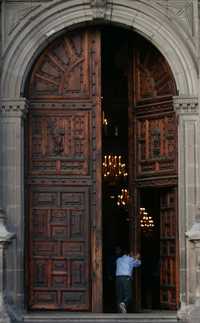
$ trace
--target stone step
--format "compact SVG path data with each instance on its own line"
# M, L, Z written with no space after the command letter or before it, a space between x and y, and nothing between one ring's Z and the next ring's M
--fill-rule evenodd
M176 312L170 313L172 312L152 312L150 313L146 313L116 314L97 314L93 313L89 314L84 314L56 313L37 313L32 313L24 315L24 323L94 323L92 322L99 323L177 323Z

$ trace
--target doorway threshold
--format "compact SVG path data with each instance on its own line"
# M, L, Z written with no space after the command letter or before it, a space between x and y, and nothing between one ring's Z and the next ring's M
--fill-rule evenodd
M70 313L62 312L64 313L54 312L40 312L28 313L24 315L24 323L94 323L92 322L101 323L177 323L177 312L165 311L155 311L147 312L143 311L138 313L129 313L125 314L117 313Z

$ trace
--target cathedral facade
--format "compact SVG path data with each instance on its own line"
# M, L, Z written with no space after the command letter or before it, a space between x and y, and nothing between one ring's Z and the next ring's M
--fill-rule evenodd
M147 263L154 247L158 246L156 260L160 267L157 289L157 304L149 304L141 278L148 270L136 274L137 285L135 289L136 307L132 312L144 309L172 311L183 322L197 323L200 316L200 125L199 106L200 6L197 0L1 0L0 19L1 23L0 38L1 85L0 92L0 322L51 322L58 317L60 322L91 321L98 312L101 322L105 312L113 313L112 303L108 310L104 303L106 284L105 263L109 246L118 245L128 236L128 244L135 251L139 251ZM125 210L127 223L105 218L104 213L109 213L109 206L104 205L106 193L111 190L117 191L113 183L105 187L102 166L115 142L109 141L107 132L102 133L107 121L104 114L110 115L115 122L113 133L110 137L123 139L122 148L117 147L114 155L125 153L128 171L129 207ZM142 234L141 215L144 206L158 217L153 219L158 228L155 234L155 242L147 251L149 240ZM120 122L125 124L121 132L127 131L127 138L120 137ZM118 238L119 225L125 233ZM127 119L122 116L127 110Z

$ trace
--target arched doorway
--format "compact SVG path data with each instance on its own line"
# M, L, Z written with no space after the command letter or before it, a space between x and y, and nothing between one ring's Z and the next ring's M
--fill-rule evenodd
M111 228L104 215L109 211L104 202L104 194L112 187L116 191L121 188L119 184L102 186L102 153L113 153L114 142L112 137L117 138L116 153L123 147L128 173L127 187L129 196L128 209L123 211L123 241L127 235L127 242L133 250L140 250L146 263L151 250L157 245L155 261L160 267L157 293L159 308L177 308L178 296L177 209L176 205L177 175L176 123L172 105L172 97L176 92L173 76L163 56L149 43L137 35L116 28L100 27L71 31L52 43L39 57L31 73L29 87L30 111L28 120L28 167L29 249L28 253L29 309L81 311L102 311L102 262L106 262L106 254L109 244L105 235L102 258L102 217L104 233L107 229L109 237L113 231L116 237L119 221L114 219L114 226ZM147 292L141 282L141 276L146 277L149 270L144 267L136 279L135 292L138 302L137 307L145 306L148 301L144 296ZM142 231L140 208L144 208L155 215L156 230L147 233ZM109 113L115 122L110 138L102 132L103 113ZM120 243L115 239L114 244Z

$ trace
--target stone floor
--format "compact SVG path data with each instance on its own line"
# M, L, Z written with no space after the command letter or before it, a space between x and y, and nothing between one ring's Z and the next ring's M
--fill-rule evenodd
M66 313L29 313L24 316L24 323L94 323L92 322L101 323L177 323L176 312L162 311L151 311L153 312L148 312L124 314L93 314L95 313L88 314L78 313L80 314Z

